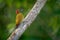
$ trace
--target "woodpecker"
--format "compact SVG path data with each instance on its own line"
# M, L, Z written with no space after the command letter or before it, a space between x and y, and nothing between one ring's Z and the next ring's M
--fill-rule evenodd
M18 11L20 10L16 10L16 29L20 23L21 23L24 18L23 14L20 12Z

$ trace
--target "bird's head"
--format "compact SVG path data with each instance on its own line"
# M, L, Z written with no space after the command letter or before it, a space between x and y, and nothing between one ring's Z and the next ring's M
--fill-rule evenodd
M19 14L19 10L17 8L16 13L17 14Z
M24 9L22 6L21 8L16 10L16 14L23 13Z

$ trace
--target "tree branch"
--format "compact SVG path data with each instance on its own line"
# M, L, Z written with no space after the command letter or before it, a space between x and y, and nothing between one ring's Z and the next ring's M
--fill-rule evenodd
M20 25L19 25L17 29L15 29L11 35L7 40L18 40L20 38L18 37L22 37L21 36L24 32L30 25L35 19L44 5L45 4L47 0L37 0L37 1L31 10L27 15Z

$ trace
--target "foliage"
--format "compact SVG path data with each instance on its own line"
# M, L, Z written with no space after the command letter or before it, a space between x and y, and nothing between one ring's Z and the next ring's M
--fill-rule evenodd
M56 40L60 39L60 29L59 31L60 27L60 0L47 0L47 2L44 7L43 7L41 11L35 20L30 26L24 33L20 39L18 40ZM22 12L25 17L27 14L34 5L34 2L35 4L36 0L0 0L0 40L6 40L12 31L15 26L15 22L16 18L15 20L16 16L16 12L15 14L16 9L20 9L20 12L22 8L24 10Z

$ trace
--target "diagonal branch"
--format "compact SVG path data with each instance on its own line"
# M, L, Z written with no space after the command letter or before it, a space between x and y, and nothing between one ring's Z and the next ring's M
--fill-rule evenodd
M7 40L18 40L20 38L18 37L22 37L21 36L24 32L30 25L35 19L44 5L45 4L47 0L37 0L37 1L31 10L27 15L20 25L19 25L17 29L15 29L11 35Z

